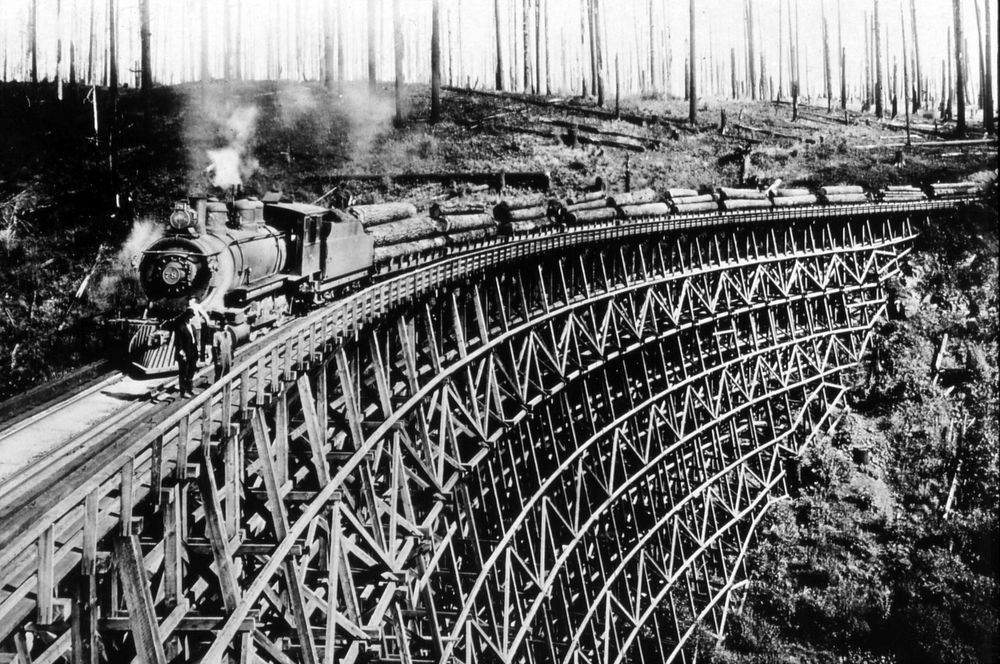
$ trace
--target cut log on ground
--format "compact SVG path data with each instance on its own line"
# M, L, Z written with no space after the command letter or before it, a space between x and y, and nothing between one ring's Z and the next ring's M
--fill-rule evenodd
M381 247L394 244L417 241L435 236L439 233L439 226L437 222L429 217L414 217L407 219L396 221L369 227L368 229L376 247Z
M359 219L365 228L409 218L417 214L416 206L407 202L386 203L354 206L347 210Z
M612 138L595 137L588 135L577 135L577 141L582 144L593 145L622 149L640 153L646 151L646 147L639 143L626 142L625 140L616 140Z
M660 216L665 216L669 214L670 210L669 206L665 203L661 202L653 202L640 204L619 206L619 209L622 216L629 218Z
M448 215L439 220L440 231L450 234L459 233L486 228L494 228L496 223L492 216L483 212L476 214Z
M658 202L660 198L656 191L651 188L645 188L630 192L614 194L608 197L607 202L609 206L616 207L632 205L637 205Z

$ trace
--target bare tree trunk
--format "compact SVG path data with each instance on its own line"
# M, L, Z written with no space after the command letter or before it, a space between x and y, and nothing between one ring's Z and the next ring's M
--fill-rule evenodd
M655 49L654 26L654 9L653 0L648 0L649 48L649 72L650 88L654 96L657 92L656 71L655 62L656 64Z
M905 13L902 5L900 5L901 36L903 57L904 93L904 107L906 130L907 140L906 142L908 147L911 143L910 128L910 101L909 96L911 91L910 88L908 60L906 56L907 52L905 25Z
M545 94L550 96L552 94L551 75L551 54L550 43L551 39L550 26L550 13L551 9L549 5L549 0L538 0L544 3L544 32L545 76Z
M875 113L877 118L882 119L884 114L883 99L882 55L881 50L881 33L879 9L880 5L880 0L874 0L873 23L873 27L875 43L874 47L875 65Z
M754 101L758 98L758 88L756 59L755 38L752 0L746 0L745 6L747 30L748 50L749 82L751 90L751 97Z
M403 97L404 75L403 67L404 49L404 41L402 27L400 0L393 0L394 53L395 73L395 89L396 123L402 123L405 119L405 113Z
M241 81L244 79L243 56L243 9L241 0L236 0L236 25L234 49L235 69L235 75L236 79Z
M798 44L797 15L795 23L796 28L793 33L793 25L791 0L788 0L787 10L789 43L789 54L791 86L792 108L792 121L798 120L798 105L799 89L798 66Z
M784 72L783 68L784 48L784 3L779 0L778 4L779 8L778 33L779 38L778 59L778 81L777 100L780 101L783 93L784 83Z
M37 52L37 4L38 0L32 0L30 9L29 20L30 59L31 75L31 79L33 86L37 87L38 81Z
M116 136L117 126L118 96L117 47L117 13L116 0L108 0L109 26L109 84L111 100L111 113L110 120L107 124L108 132L108 155L111 180L111 197L117 210L118 203L117 140Z
M230 37L232 30L231 2L228 0L223 0L223 16L222 37L221 41L223 50L223 80L228 83L232 78L231 55L231 42Z
M96 0L91 0L90 5L89 34L88 61L87 82L93 85L96 81L94 74L94 52L96 40L95 26Z
M914 47L915 73L916 93L913 100L913 110L916 111L920 109L922 96L922 86L923 84L921 70L919 46L919 41L917 27L916 0L910 0L911 29Z
M838 0L838 58L840 82L840 89L841 109L846 110L847 106L847 92L846 69L846 53L843 46L843 34L842 21L841 2Z
M152 110L151 106L152 84L152 71L150 43L150 23L149 0L140 0L140 14L141 70L141 87L144 115L144 129L147 141L151 138L152 131Z
M202 0L201 5L201 78L202 94L204 98L206 92L209 79L209 64L208 59L209 35L210 25L208 19L208 0Z
M947 56L948 60L947 71L947 119L951 120L953 117L952 109L954 92L953 81L952 51L952 33L950 27L947 36Z
M964 56L962 47L963 41L963 30L960 0L953 0L955 48L955 63L957 99L957 116L956 132L963 132L966 128L965 108L966 104L964 88L965 88Z
M690 0L689 5L689 67L688 80L689 112L689 121L691 125L697 125L697 86L694 74L694 64L696 57L696 15L695 10L696 4L695 0Z
M57 99L61 101L63 97L62 78L62 39L61 22L62 14L61 10L62 0L56 0L56 70L55 74Z
M370 91L374 92L376 87L376 12L378 0L368 0L367 7L367 34L368 78ZM401 44L397 44L395 49L401 49Z
M333 14L334 10L333 3L327 2L322 4L323 18L323 25L324 47L323 53L324 57L324 67L323 78L325 87L332 92L334 86L334 59L335 55L334 46L334 39Z
M833 100L831 54L829 44L829 26L825 10L825 3L823 3L822 8L823 55L825 74L825 87L828 113L832 112Z
M441 108L440 93L441 82L440 63L441 58L440 49L440 0L432 0L432 18L431 51L431 123L436 123L440 121Z
M734 100L738 98L738 88L736 68L736 63L735 48L731 48L730 56L731 72L731 89L732 97Z
M593 17L594 21L593 28L595 35L596 55L597 77L596 81L598 106L603 107L605 102L605 87L603 67L603 58L602 35L600 0L593 0Z
M500 0L494 0L494 27L496 47L496 53L495 88L499 91L504 91L504 86L503 47L501 29L501 21Z
M586 98L588 94L588 89L585 60L587 60L587 38L588 11L587 0L581 0L580 21L580 32L581 54L580 62L581 70L581 95Z
M983 35L982 13L979 0L976 0L974 4L976 13L976 25L978 52L979 76L979 83L978 106L980 111L984 111L985 97L985 67ZM984 118L984 126L985 124L985 116Z
M993 82L991 19L991 4L988 0L985 4L985 32L984 39L985 61L983 103L984 127L986 132L991 135L996 133L994 114Z

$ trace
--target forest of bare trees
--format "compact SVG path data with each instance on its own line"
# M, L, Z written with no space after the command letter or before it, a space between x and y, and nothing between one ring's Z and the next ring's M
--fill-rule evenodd
M476 87L536 94L579 94L595 98L598 105L610 105L609 95L682 95L689 100L692 122L701 96L791 101L795 113L802 99L872 110L879 119L899 115L901 98L912 112L929 111L963 129L970 116L981 117L986 130L993 131L995 47L991 32L995 0L941 0L931 3L908 0L743 0L737 3L583 0L296 0L274 4L255 0L54 0L8 0L3 3L1 38L3 80L55 82L60 99L65 86L134 87L215 80L317 80L332 90L347 80L411 82ZM732 30L733 13L742 21L742 30ZM440 114L440 96L435 92L434 118ZM406 114L402 99L396 114Z

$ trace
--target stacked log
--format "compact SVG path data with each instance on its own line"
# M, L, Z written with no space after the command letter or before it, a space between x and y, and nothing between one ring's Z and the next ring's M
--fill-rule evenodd
M379 263L386 262L395 258L400 258L444 247L446 243L445 238L441 235L416 241L406 242L375 248L374 253L374 262Z
M902 185L900 186L889 186L880 192L880 198L882 202L892 203L893 202L903 202L922 201L927 199L926 194L919 188L909 185Z
M669 200L672 211L678 214L700 213L718 211L719 209L719 198L717 194L698 194L697 190L689 189L668 189L666 193Z
M646 204L660 201L660 197L655 190L649 188L645 188L630 192L614 194L608 197L607 204L612 207L617 207Z
M548 226L552 223L550 219L551 202L542 195L531 195L501 200L493 209L493 218L500 223L500 232L507 234L517 234L524 233Z
M459 215L482 214L486 212L486 203L457 200L456 201L438 202L432 204L429 209L429 213L430 217L436 220L443 220L448 216Z
M848 185L846 186L825 186L820 188L820 195L823 202L833 205L848 204L858 204L870 202L863 188L859 186Z
M938 199L960 199L980 195L984 189L981 184L973 182L958 182L956 183L932 183L930 187L933 198Z
M771 192L772 204L776 207L782 208L815 205L818 201L818 197L812 193L809 189L797 188L776 189Z
M722 209L727 210L739 210L765 208L770 208L772 205L768 192L756 190L758 189L719 187L718 194L722 204Z
M629 205L622 205L617 208L619 214L622 218L629 219L665 216L670 214L670 207L667 203L660 201Z
M497 224L493 217L485 212L474 214L463 214L445 215L438 222L441 232L445 234L449 245L462 244L487 239L497 234Z
M373 239L375 247L384 247L390 245L412 242L428 239L440 235L439 223L429 217L413 217L368 227L368 233Z
M364 205L358 205L347 208L349 212L359 219L365 228L402 220L414 217L417 213L416 207L412 203L404 202L395 202Z

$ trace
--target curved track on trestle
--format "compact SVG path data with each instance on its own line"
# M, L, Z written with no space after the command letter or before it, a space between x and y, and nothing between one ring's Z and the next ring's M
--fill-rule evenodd
M784 491L784 463L828 424L845 389L840 373L859 362L874 324L886 311L882 282L895 274L921 224L956 211L956 201L741 214L729 213L593 226L482 244L386 279L278 331L223 379L190 401L141 415L141 427L106 437L89 462L16 508L0 496L0 646L30 650L35 662L79 661L220 662L249 655L272 662L500 662L663 661L688 659L696 625L720 634L740 587L755 526Z

